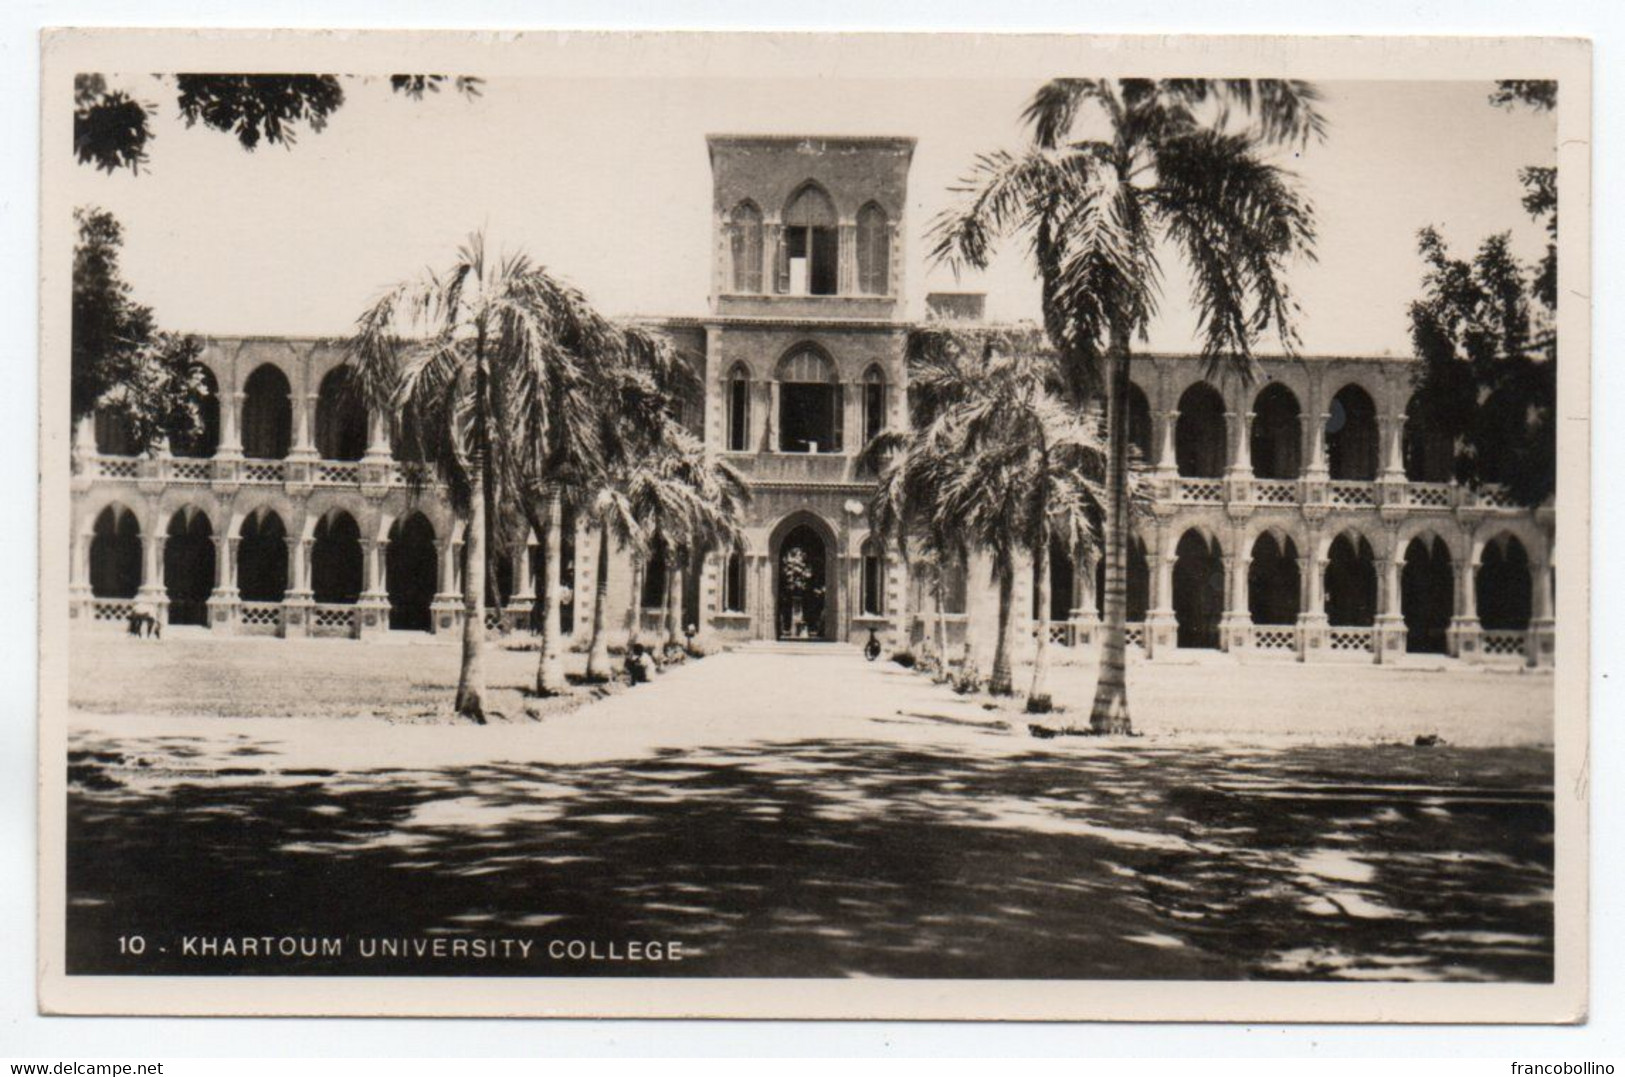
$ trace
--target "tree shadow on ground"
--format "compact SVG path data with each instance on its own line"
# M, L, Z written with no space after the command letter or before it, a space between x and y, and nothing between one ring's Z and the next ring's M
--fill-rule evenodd
M1547 981L1552 977L1552 756L1538 749L1315 748L1235 750L1129 747L986 756L868 741L809 741L663 753L641 761L573 766L535 764L336 773L278 770L250 743L233 751L243 765L187 770L199 747L169 738L77 744L70 763L67 957L69 973L835 976L1133 979L1294 978ZM429 935L536 939L530 960L360 958L358 939ZM344 936L342 955L294 960L183 955L180 936ZM682 963L561 962L545 956L547 939L680 941ZM141 933L151 942L141 958L119 954L116 938Z

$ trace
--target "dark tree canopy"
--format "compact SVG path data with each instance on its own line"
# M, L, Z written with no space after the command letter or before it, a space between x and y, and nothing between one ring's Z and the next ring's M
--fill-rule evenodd
M1549 111L1556 108L1558 87L1557 82L1552 80L1498 80L1496 89L1490 96L1491 103L1503 107L1522 104L1544 111Z
M295 145L300 124L319 133L346 99L341 75L179 74L173 77L179 113L189 128L199 123L212 130L232 134L245 150L253 150L262 143ZM154 136L150 124L157 107L121 91L110 91L103 75L89 73L76 76L74 137L76 159L111 173L125 167L136 173L148 162L148 146ZM423 75L392 75L389 79L392 91L416 100L448 83L458 92L470 98L479 96L481 80L465 76ZM169 82L168 76L154 76L160 84Z
M102 407L123 417L138 449L146 450L157 437L186 438L200 431L202 423L199 404L208 391L204 373L197 361L199 347L194 339L157 331L151 309L132 300L130 286L121 278L118 264L123 231L115 218L104 210L82 209L74 213L80 230L74 257L71 358L71 408L76 421Z

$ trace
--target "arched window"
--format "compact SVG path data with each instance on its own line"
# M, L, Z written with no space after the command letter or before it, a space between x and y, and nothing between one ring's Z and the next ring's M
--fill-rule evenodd
M746 580L745 559L741 551L735 549L729 552L726 562L723 581L723 613L744 613L746 608Z
M359 528L352 516L342 509L328 514L318 523L311 552L311 584L314 600L322 604L355 604L363 588L363 562Z
M734 207L729 219L732 278L734 292L759 293L763 290L763 222L762 213L755 204L747 200Z
M1327 465L1330 479L1342 481L1374 481L1377 475L1379 440L1375 405L1369 395L1359 385L1345 385L1333 398L1326 426Z
M1266 386L1254 400L1250 452L1254 476L1263 479L1295 479L1299 476L1301 448L1300 408L1294 395L1287 387L1277 382Z
M264 364L255 370L246 381L242 409L242 439L244 456L255 459L284 459L290 448L292 414L290 385L282 370L271 364Z
M890 226L887 215L879 205L872 202L864 206L858 214L856 225L858 288L861 293L869 295L889 295Z
M285 528L279 516L269 508L261 508L249 516L242 524L237 555L238 559L237 580L240 597L247 602L281 602L285 599L288 580L288 548Z
M862 562L861 575L861 614L865 616L882 616L885 612L885 562L881 545L872 538L865 541L861 551Z
M807 295L833 295L837 293L838 235L836 214L829 196L818 186L809 183L801 188L787 205L783 217L783 232L777 270L777 291L788 294Z
M1279 538L1268 531L1254 541L1248 573L1248 606L1255 625L1289 625L1295 623L1299 614L1300 574L1297 549L1291 537Z
M727 446L730 451L740 452L749 450L750 422L750 383L748 369L742 364L738 364L731 370L727 384Z
M779 450L785 452L808 453L828 453L841 451L843 416L843 396L833 363L818 350L808 347L787 356L779 365L778 374L780 403L779 426Z
M200 391L193 395L193 403L197 410L199 425L190 432L171 436L169 448L172 456L190 458L210 458L217 452L220 438L220 402L217 382L208 365L197 363L193 368L201 384Z
M365 455L369 438L367 408L362 400L351 369L340 365L331 371L321 380L316 411L316 443L318 452L322 459L344 461L358 461Z
M1183 477L1215 478L1222 476L1226 462L1226 419L1223 399L1214 387L1204 382L1197 382L1186 389L1179 400L1176 430L1176 461L1178 474Z
M1376 615L1377 579L1372 548L1366 539L1349 531L1338 536L1331 545L1325 572L1325 612L1331 626L1372 626Z
M92 594L96 597L124 599L133 598L141 586L143 569L141 531L134 514L122 505L110 505L101 511L94 524L89 554L89 575Z
M871 367L865 375L863 390L863 424L865 445L879 436L886 427L887 388L884 376L879 367Z
M209 626L207 602L213 589L216 567L216 551L211 526L206 515L195 508L175 511L169 523L164 551L164 580L169 606L169 624Z

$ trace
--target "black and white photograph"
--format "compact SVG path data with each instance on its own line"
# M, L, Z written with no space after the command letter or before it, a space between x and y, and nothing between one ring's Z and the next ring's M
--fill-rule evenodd
M1578 40L1115 39L955 35L210 33L65 30L44 37L41 424L41 994L52 1012L1579 1021L1586 1009L1589 48Z

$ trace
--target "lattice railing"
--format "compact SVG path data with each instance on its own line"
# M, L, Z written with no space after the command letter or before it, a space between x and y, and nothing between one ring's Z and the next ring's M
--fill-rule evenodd
M1253 647L1261 651L1295 651L1297 644L1297 633L1294 627L1255 627L1253 631Z
M1526 636L1523 630L1488 630L1481 633L1480 642L1481 652L1488 656L1523 656L1526 652Z
M281 630L283 622L283 608L280 603L264 602L242 602L239 607L239 623L243 631L248 634L274 634Z
M1475 500L1481 506L1496 508L1516 509L1521 507L1511 496L1507 490L1498 486L1483 486L1476 491Z
M1253 500L1258 503L1287 505L1296 503L1298 499L1298 484L1296 480L1284 479L1254 479L1251 483Z
M99 477L109 479L135 479L139 477L140 469L140 458L100 456L95 459L94 473Z
M1217 479L1187 478L1175 479L1174 494L1176 500L1193 503L1220 503L1223 498L1223 482Z
M279 460L247 460L241 465L240 474L241 481L245 483L281 483L285 481L286 470L284 462Z
M206 483L212 480L213 474L212 462L208 459L194 458L172 458L164 460L163 471L164 477L170 482Z
M345 604L321 604L313 607L311 611L311 625L315 633L325 635L353 635L357 613L356 606Z
M1066 647L1075 646L1076 636L1075 626L1066 622L1052 622L1047 626L1049 639L1051 643Z
M94 599L91 604L91 619L96 622L113 623L127 623L134 610L134 600L116 599Z
M323 460L316 463L314 470L314 480L317 485L354 485L360 481L360 465L354 462L332 461Z
M1328 632L1328 649L1333 652L1348 653L1374 653L1374 629L1367 627L1333 627Z
M1374 507L1377 503L1376 487L1374 483L1357 481L1335 481L1328 484L1328 503L1335 508L1359 508Z
M1425 483L1413 482L1406 485L1406 506L1418 508L1450 508L1452 501L1452 483Z
M1125 628L1125 642L1127 646L1145 647L1145 629L1143 624L1127 624Z

